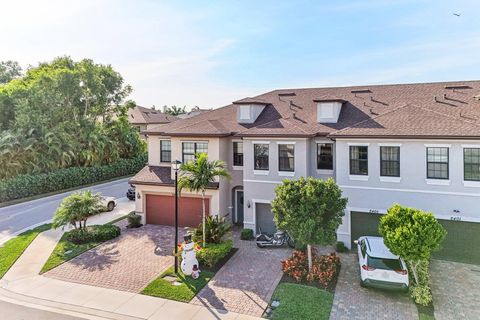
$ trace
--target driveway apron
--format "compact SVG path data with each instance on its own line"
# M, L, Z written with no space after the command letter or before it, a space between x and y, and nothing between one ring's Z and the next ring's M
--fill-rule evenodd
M348 319L396 319L400 320L411 319L418 319L417 309L408 294L396 293L368 288L362 288L360 285L360 275L358 262L356 254L351 253L347 254L341 254L341 259L342 265L335 292L334 300L330 316L331 320Z
M282 276L281 266L280 261L285 259L293 252L287 248L257 248L254 241L246 241L240 240L238 232L234 232L234 239L235 247L240 248L231 259L219 270L214 277L200 292L191 302L193 304L211 307L254 316L261 316L266 308L276 287Z
M44 274L47 277L89 285L137 293L156 277L174 263L172 255L174 236L174 228L167 226L148 225L135 229L122 229L122 235L80 255Z

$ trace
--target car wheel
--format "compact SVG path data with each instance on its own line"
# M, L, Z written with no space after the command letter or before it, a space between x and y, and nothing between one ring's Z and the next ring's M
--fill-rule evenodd
M265 246L257 242L257 244L256 242L257 247L262 248L266 247Z
M113 201L110 201L107 206L107 211L112 211L114 209L115 205Z
M291 238L289 238L287 242L288 246L293 249L294 247L295 249L295 241Z
M360 286L364 288L366 287L365 282L362 280L360 280Z

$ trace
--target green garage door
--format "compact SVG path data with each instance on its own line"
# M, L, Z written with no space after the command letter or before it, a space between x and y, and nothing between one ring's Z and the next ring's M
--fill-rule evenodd
M433 258L467 263L480 264L480 249L478 249L478 245L480 242L480 223L466 222L443 220L438 220L444 227L448 233L442 244L442 249L434 254Z
M362 236L379 236L378 230L379 220L381 216L380 214L369 213L361 212L351 212L351 242L353 246L353 241L357 239Z

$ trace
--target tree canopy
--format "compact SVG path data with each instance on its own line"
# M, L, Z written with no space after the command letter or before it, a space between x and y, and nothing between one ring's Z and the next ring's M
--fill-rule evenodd
M24 76L18 77L4 84L0 84L0 164L4 170L0 174L0 179L24 173L39 173L70 166L87 166L107 164L121 158L130 158L145 150L145 144L128 122L126 115L133 103L124 104L124 100L131 91L131 86L125 85L122 76L109 65L96 64L92 60L86 59L77 62L69 57L59 57L50 62L41 63L36 67L29 68Z
M323 180L310 177L306 179L302 177L297 180L284 180L282 184L278 185L275 190L275 198L272 202L272 211L274 214L274 220L278 228L288 232L296 241L303 245L314 244L322 245L331 244L336 240L336 232L341 223L348 200L342 196L342 192L333 179Z
M7 61L0 61L0 84L3 84L8 82L22 75L22 69L20 65L15 61L9 60Z
M55 228L61 227L70 224L76 229L85 229L87 220L91 216L105 210L105 208L102 202L102 196L98 193L94 194L88 190L83 192L76 192L64 198L57 209L54 215L52 225Z

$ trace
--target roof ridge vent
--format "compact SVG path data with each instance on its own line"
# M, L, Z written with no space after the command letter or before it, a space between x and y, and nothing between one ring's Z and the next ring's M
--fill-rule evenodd
M282 97L285 96L296 96L295 92L281 92L277 94L279 95L278 96Z
M465 85L459 84L457 85L446 85L444 88L448 90L454 90L452 91L463 89L472 89L472 87L468 85Z
M365 88L363 89L357 89L351 90L351 94L352 92L356 97L357 95L358 94L372 93L372 92L369 88Z

